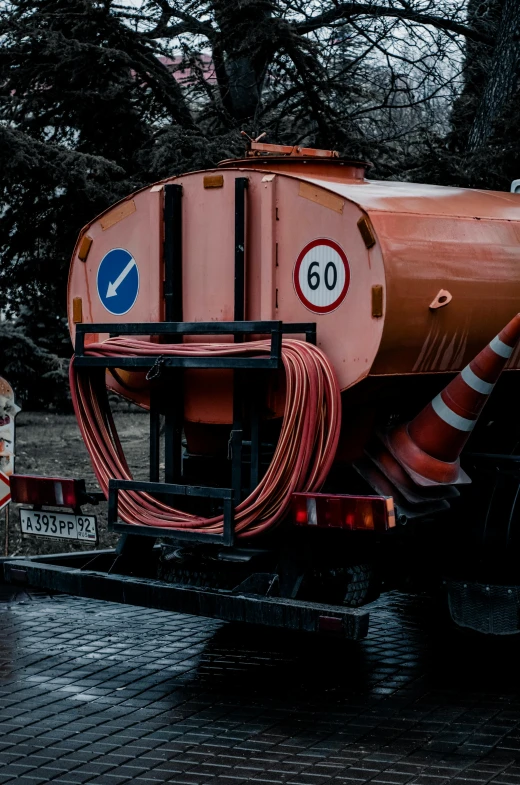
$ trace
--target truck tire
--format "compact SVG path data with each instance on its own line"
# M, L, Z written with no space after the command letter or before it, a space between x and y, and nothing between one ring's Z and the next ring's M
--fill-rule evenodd
M349 579L345 595L343 600L343 604L349 607L359 607L369 601L375 599L378 593L374 589L375 578L373 567L369 564L360 564L351 566L346 569Z

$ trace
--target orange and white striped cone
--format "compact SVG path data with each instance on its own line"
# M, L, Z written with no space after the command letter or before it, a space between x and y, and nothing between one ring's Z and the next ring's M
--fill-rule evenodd
M409 423L398 427L382 438L387 448L415 483L422 486L471 482L460 466L459 457L496 382L507 361L511 356L520 337L520 314L517 314L499 334L470 362L468 366Z

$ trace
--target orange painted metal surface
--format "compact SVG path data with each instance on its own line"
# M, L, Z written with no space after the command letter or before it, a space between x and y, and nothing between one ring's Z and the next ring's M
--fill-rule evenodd
M372 374L407 374L458 371L517 313L520 300L520 197L515 194L393 182L370 182L358 188L342 184L334 186L335 192L355 201L369 214L383 256L387 288L385 326L379 351L371 370ZM432 311L428 307L441 289L447 289L453 298L445 307ZM520 353L518 349L507 367L519 368Z
M223 176L222 188L204 188L204 178L215 171L192 173L166 180L183 186L183 308L185 321L233 320L234 271L234 178L247 176L246 279L246 319L317 322L318 343L333 363L343 390L369 375L377 376L452 372L461 370L520 308L520 195L403 183L368 181L363 178L365 164L329 158L265 157L223 163L217 172ZM73 336L73 298L82 297L84 322L143 322L164 320L163 296L162 225L163 183L139 191L92 222L82 231L72 259L68 290L70 330ZM139 291L134 304L124 316L109 314L97 291L97 271L105 254L116 248L126 249L139 268ZM186 373L186 417L194 422L229 422L231 413L230 377L224 371ZM148 391L141 376L125 375L123 388L110 376L109 386L145 405ZM382 316L373 315L373 287L382 287ZM361 219L367 221L376 241L369 248L358 224ZM441 290L449 291L452 300L438 308L430 307ZM93 239L85 262L78 258L83 235ZM520 368L520 348L507 364L509 368ZM278 414L283 395L273 404Z

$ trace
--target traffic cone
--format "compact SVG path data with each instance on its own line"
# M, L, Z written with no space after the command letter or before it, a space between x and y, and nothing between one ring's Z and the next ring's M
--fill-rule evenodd
M459 456L475 425L485 403L507 361L511 356L520 336L520 314L517 314L499 334L470 362L468 366L409 423L399 426L389 433L381 437L388 450L418 486L466 483L471 481L460 467Z

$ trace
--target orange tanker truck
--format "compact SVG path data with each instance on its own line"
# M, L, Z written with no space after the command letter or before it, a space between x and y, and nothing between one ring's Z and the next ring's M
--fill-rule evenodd
M138 191L100 215L82 230L72 256L68 287L68 318L74 353L69 375L74 409L101 491L90 494L80 479L12 476L12 499L22 503L21 531L97 543L96 520L82 509L87 504L107 499L109 529L120 534L118 548L3 561L4 579L97 598L358 639L367 634L371 601L384 589L406 585L440 588L456 624L489 633L508 634L519 632L520 481L520 428L515 414L520 383L520 194L366 180L367 164L339 158L336 152L250 142L244 159L223 161L217 168L173 177ZM114 393L149 411L149 473L147 481L133 480L109 405Z

